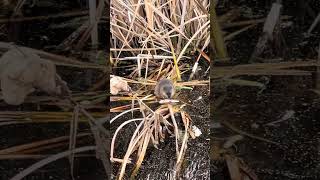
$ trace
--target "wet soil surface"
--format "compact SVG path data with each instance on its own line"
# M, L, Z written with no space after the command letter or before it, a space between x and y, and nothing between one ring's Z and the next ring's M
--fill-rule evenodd
M280 146L247 137L236 143L237 149L236 156L243 159L256 173L260 179L306 179L315 180L320 178L319 159L319 144L320 136L319 132L320 126L320 96L311 91L312 82L310 78L292 77L272 77L269 82L265 90L261 94L256 88L231 87L228 89L226 97L220 108L214 112L213 116L216 121L227 121L242 131L280 143ZM236 134L224 128L212 128L212 137L225 137ZM216 169L211 172L212 178L218 177L225 167L224 163L217 165L213 160L212 167ZM274 121L273 125L267 124Z
M316 17L311 15L320 13L320 6L319 1L313 0L308 1L310 9L305 10L297 0L286 0L281 2L283 6L282 11L282 16L290 16L289 20L283 20L281 27L281 35L284 38L285 42L280 50L274 48L268 44L268 49L260 56L267 59L274 58L282 58L282 60L291 60L309 58L313 58L317 56L319 40L320 40L320 33L319 28L315 28L310 35L306 33ZM229 1L219 1L217 8L218 15L222 15L231 10L239 10L240 16L232 22L235 22L256 19L266 18L271 8L273 1L265 0L245 0L241 1L235 0ZM249 60L262 33L263 27L263 23L260 23L235 37L227 43L228 52L232 62L236 63L247 63ZM226 28L225 31L230 33L238 30L242 28ZM314 13L310 13L311 10Z
M219 122L227 121L234 127L244 132L276 142L279 146L243 135L244 139L237 141L231 149L231 154L243 160L261 180L272 180L276 179L283 180L297 179L316 180L320 179L320 154L320 133L320 96L311 90L314 88L314 77L308 76L250 76L252 77L243 76L237 78L257 81L266 85L264 90L252 87L230 86L224 92L212 91L213 102L224 96L223 104L212 110L211 127L211 145L213 150L219 144L220 148L226 142L225 138L238 134ZM288 49L285 54L279 56L269 49L260 57L268 59L283 58L279 61L302 59L317 59L320 35L319 27L315 28L311 35L307 36L306 33L315 18L310 13L302 11L299 1L283 1L283 10L282 14L291 16L290 20L282 24L281 30L286 43L283 47ZM248 63L257 42L261 35L263 23L238 36L227 44L231 61L237 64ZM245 20L249 17L265 18L271 7L271 1L264 1L251 0L247 1L228 1L229 4L218 4L218 12L222 14L233 8L241 8L241 16L239 20ZM211 152L211 179L218 180L229 180L231 176L224 158L217 158L215 152ZM310 0L309 5L315 14L319 14L319 1ZM233 32L233 28L226 31ZM310 67L309 71L316 71ZM213 82L211 89L215 87Z
M69 136L69 123L64 124L60 123L47 123L41 124L27 124L3 126L0 127L0 149L3 149L19 145L52 138L64 136ZM46 149L35 153L28 153L31 154L41 154L46 156L38 158L15 159L3 156L0 161L0 179L6 180L11 178L19 172L44 158L49 155L53 155L68 150L68 139L59 147ZM85 180L89 177L95 177L95 179L105 179L106 177L103 167L99 160L96 159L95 152L90 151L90 152L83 153L82 157L75 158L74 174L76 179L81 180ZM70 171L70 164L68 158L64 158L53 162L43 167L27 176L26 179L39 180L47 179L58 180L71 180ZM79 139L77 142L77 147L90 145L94 145L94 140L92 136L87 136ZM79 133L84 132L91 132L87 124L88 123L79 123ZM16 153L20 155L25 153Z

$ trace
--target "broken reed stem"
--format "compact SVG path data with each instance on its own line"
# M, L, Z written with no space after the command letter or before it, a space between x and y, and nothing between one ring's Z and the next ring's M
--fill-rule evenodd
M175 141L176 143L176 154L178 158L179 155L179 146L178 142L179 138L179 131L177 123L174 116L173 108L171 104L168 104L168 108L170 113L171 119L174 126Z
M242 135L247 136L254 139L266 142L272 144L279 146L283 146L280 143L276 142L260 137L256 136L257 135L250 134L239 129L232 125L231 123L224 120L225 121L221 121L221 124L225 125L227 127L235 132L236 132Z
M214 46L216 50L216 57L220 59L222 58L226 58L228 56L227 53L226 47L224 43L224 39L222 33L217 17L214 5L211 5L210 14L211 30L211 34L214 44Z
M111 148L110 152L111 160L113 159L114 153L114 148L115 140L117 136L117 135L122 128L126 125L132 122L137 121L143 121L143 118L136 118L138 119L134 119L128 120L123 123L118 127L113 136L111 143ZM139 124L138 128L140 126Z
M138 172L139 169L142 163L145 156L146 151L150 140L151 134L150 130L149 128L146 132L142 146L142 149L138 159L135 166L136 166L131 176L131 179L135 179L134 178Z
M180 152L178 156L177 157L177 161L175 171L176 169L175 174L176 175L174 176L179 177L180 172L182 163L183 162L183 158L187 147L188 136L189 124L189 120L190 119L186 118L185 113L184 111L181 111L181 114L185 129L184 137L183 138Z

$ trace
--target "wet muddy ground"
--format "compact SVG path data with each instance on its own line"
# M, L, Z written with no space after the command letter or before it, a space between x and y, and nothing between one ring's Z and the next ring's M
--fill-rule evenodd
M244 161L251 170L262 180L272 180L276 179L283 180L298 179L315 180L320 179L319 169L320 155L320 136L319 132L320 126L320 95L312 91L315 87L315 76L259 76L239 76L238 78L260 82L265 84L265 89L243 86L230 86L225 90L212 91L213 102L224 96L223 104L212 110L211 127L211 148L221 148L226 141L226 138L238 133L219 122L227 121L235 128L251 135L264 138L279 143L277 145L261 140L255 139L242 134L243 139L235 142L229 153ZM283 47L287 49L286 53L282 56L277 55L270 49L260 57L268 59L278 59L282 61L302 59L316 59L318 55L319 37L319 28L315 28L311 36L306 36L306 32L315 18L308 13L303 16L298 1L283 1L283 15L290 15L291 19L283 23L281 30L286 43ZM248 63L262 30L263 23L238 36L228 43L228 50L232 62L236 64ZM244 20L248 17L256 16L261 18L266 17L271 7L271 1L261 1L252 0L248 1L229 1L230 4L218 6L218 11L225 12L236 7L241 9L242 15L240 19ZM230 176L225 159L217 158L216 152L211 152L211 179L218 180L229 180ZM319 13L319 4L315 1L308 1L313 12ZM316 68L308 68L307 70L314 72ZM211 89L216 88L213 82Z
M3 149L14 146L57 137L68 136L69 128L69 123L64 124L62 123L41 123L39 124L27 124L4 126L0 126L0 149ZM48 155L52 155L58 153L68 150L68 140L62 142L63 144L58 147L46 149L36 153L30 153L33 154L41 154L46 156L35 158L24 158L20 159L1 156L0 163L0 179L6 180L11 178L24 169L44 158ZM83 153L83 157L79 157L75 159L75 164L74 169L75 179L81 180L85 180L89 177L95 177L95 179L105 179L106 177L103 167L99 160L96 159L95 154L93 151L89 152ZM70 164L68 158L64 158L51 163L26 177L26 179L39 180L47 179L56 180L67 180L71 179L70 172ZM91 135L79 139L77 145L79 147L94 144L94 140ZM90 128L87 123L80 123L79 133L90 132Z
M234 87L229 87L225 100L217 110L213 114L215 120L220 121L227 121L242 131L277 142L280 145L276 145L244 136L244 139L236 143L236 156L243 159L254 171L258 175L259 179L307 179L314 180L319 179L319 150L319 144L320 136L319 131L320 125L319 121L320 115L320 96L311 91L312 82L311 78L291 77L285 77L271 77L266 89L261 93L256 89L252 88ZM220 128L211 128L211 138L222 137L227 137L236 134L225 127ZM225 167L225 163L215 164L218 161L212 161L212 178L218 177ZM229 179L227 178L215 178L218 179ZM228 172L223 173L228 174Z

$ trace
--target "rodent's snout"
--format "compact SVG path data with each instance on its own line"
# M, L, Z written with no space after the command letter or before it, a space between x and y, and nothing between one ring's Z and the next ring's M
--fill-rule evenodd
M172 98L173 96L173 88L175 87L171 86L164 86L163 89L163 93L166 98Z
M175 92L175 88L171 80L167 79L163 79L161 80L156 84L155 91L155 95L159 98L164 99L168 99L172 98Z

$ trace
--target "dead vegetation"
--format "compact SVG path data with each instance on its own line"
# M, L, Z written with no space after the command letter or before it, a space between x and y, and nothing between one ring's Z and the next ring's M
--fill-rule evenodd
M168 140L168 135L175 136L176 156L175 168L172 177L178 178L181 171L181 167L187 147L189 137L195 138L190 115L182 108L188 104L179 101L179 89L191 89L195 86L208 86L208 80L193 80L194 73L198 71L198 63L201 58L210 61L206 51L209 45L210 38L209 33L210 24L208 11L209 7L209 1L146 1L142 2L131 0L127 1L117 0L112 0L110 13L111 19L111 52L110 59L115 75L111 78L120 78L131 87L118 88L128 91L117 96L111 96L111 112L122 112L117 115L112 115L111 126L114 131L111 146L111 161L116 164L120 164L116 179L123 179L128 175L126 170L129 163L134 165L133 171L129 173L132 179L136 176L150 146L158 147L160 143ZM172 79L178 92L174 99L159 100L153 95L156 82L164 78ZM128 131L128 125L136 123L135 129L130 137L130 141L122 148L116 148L117 140L119 133ZM199 54L194 62L189 59L194 54ZM183 81L185 75L189 74L189 81ZM114 123L117 119L126 119L122 122ZM131 119L127 119L130 113L134 114ZM180 114L179 120L175 117ZM124 154L120 158L118 154ZM115 106L120 103L124 105Z
M31 139L31 142L22 141L23 145L16 142L4 141L0 148L1 168L5 168L9 175L1 172L4 178L15 180L31 177L36 177L39 169L55 161L68 157L70 164L70 178L75 179L79 176L74 173L74 159L81 157L95 157L94 161L101 160L105 171L104 177L109 177L111 167L107 155L110 149L108 147L110 134L105 125L99 122L107 117L106 108L107 93L105 88L107 70L106 66L107 58L104 53L106 48L101 31L106 33L105 25L107 21L107 4L105 0L89 1L87 5L80 1L74 2L77 6L70 6L69 2L57 3L53 0L37 1L29 1L20 0L16 1L3 1L4 4L0 4L0 8L7 11L1 11L0 18L1 35L0 40L1 61L0 66L1 88L0 103L1 107L0 116L0 127L2 131L7 128L18 132L13 136L22 139ZM22 167L4 167L5 160L21 159L26 161L43 159L27 167L15 164ZM47 133L43 134L33 134L36 126L41 125L44 132L56 131L55 137L48 137ZM19 125L29 127L31 131L27 134L19 134ZM52 31L53 27L58 32L62 29L69 33L60 34ZM59 26L50 26L54 18ZM74 77L79 81L86 81L85 85L75 81ZM70 123L69 131L65 131L64 127ZM31 40L41 37L34 45ZM80 24L73 24L81 16ZM8 134L6 138L11 141L12 136ZM43 34L44 29L51 33ZM22 172L17 172L16 169L22 168ZM13 172L17 174L9 177ZM51 176L48 170L47 177ZM31 29L32 33L26 33ZM60 179L69 177L57 177ZM59 14L50 13L55 11Z

